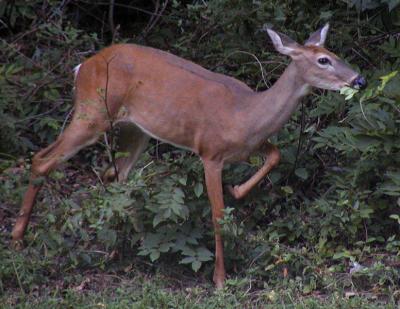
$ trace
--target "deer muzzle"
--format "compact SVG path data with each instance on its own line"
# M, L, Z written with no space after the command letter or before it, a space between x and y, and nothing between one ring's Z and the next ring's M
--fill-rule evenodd
M356 89L365 89L367 85L367 81L366 80L363 76L359 75L352 81L351 86Z

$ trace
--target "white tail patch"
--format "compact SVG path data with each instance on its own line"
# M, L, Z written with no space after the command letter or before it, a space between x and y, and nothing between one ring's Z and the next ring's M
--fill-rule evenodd
M77 65L76 68L75 66L73 70L74 76L74 82L75 82L80 68L82 64Z

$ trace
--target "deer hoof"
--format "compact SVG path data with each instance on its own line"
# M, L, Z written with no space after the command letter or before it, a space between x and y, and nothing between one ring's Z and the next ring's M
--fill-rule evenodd
M222 282L218 281L216 282L215 283L216 289L221 290L219 289L223 289L224 285L224 284L223 280Z
M21 239L17 239L19 240L12 240L11 243L11 248L16 251L22 251L24 248L23 240Z
M108 167L110 168L107 168L101 177L103 183L107 184L112 182L116 180L116 176L115 169L112 167Z

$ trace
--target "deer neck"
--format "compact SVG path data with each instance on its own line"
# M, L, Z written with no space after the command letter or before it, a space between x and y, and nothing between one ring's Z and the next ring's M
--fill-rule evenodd
M254 119L254 123L258 123L259 126L257 131L265 138L270 136L275 133L287 122L301 100L301 98L308 94L311 88L304 80L295 63L291 63L280 77L270 89L256 94L255 99L255 106L253 105L252 111L258 120Z

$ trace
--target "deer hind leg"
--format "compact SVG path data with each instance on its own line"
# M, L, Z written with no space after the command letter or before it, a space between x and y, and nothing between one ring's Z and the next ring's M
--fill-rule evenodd
M117 139L117 152L121 154L122 156L116 159L115 166L110 164L103 174L102 178L105 183L117 180L121 182L126 180L130 171L136 163L149 142L150 137L134 124L130 122L122 122L118 124L119 132ZM118 173L114 171L116 167Z
M24 197L17 219L12 232L12 237L14 245L18 248L22 239L28 224L37 193L38 193L41 187L41 183L40 177L46 176L60 164L71 157L81 149L86 146L95 143L99 135L99 130L79 121L73 121L65 131L59 136L55 142L35 155L32 161L31 173L29 185Z
M249 179L244 183L240 185L230 186L226 186L235 199L240 199L244 197L244 196L248 194L251 189L263 178L279 163L280 159L280 153L277 147L271 143L267 142L265 146L266 150L266 154L267 156L264 165Z
M223 243L219 221L223 218L223 214L224 206L222 184L222 171L223 163L218 162L203 160L206 184L208 196L212 207L212 219L214 227L215 239L215 267L213 280L217 288L223 288L225 277L225 272L223 250Z

